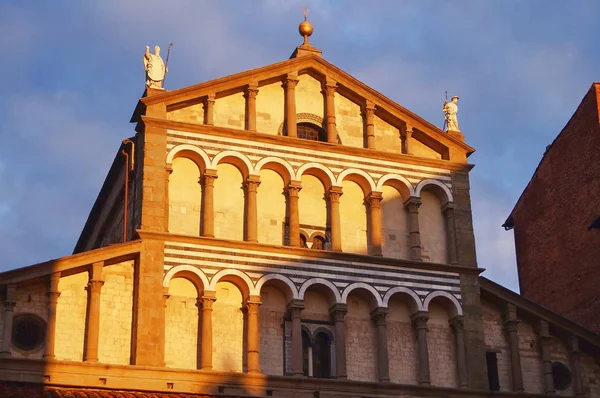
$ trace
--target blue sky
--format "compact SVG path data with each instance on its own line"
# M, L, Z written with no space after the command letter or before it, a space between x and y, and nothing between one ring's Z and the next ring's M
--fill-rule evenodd
M516 0L491 1L473 0L375 0L371 2L349 0L163 1L108 0L100 2L29 2L5 1L0 4L0 75L3 81L0 105L0 272L70 254L122 139L134 133L128 120L144 87L142 55L146 45L166 47L174 41L166 89L174 89L287 59L301 40L296 29L306 5L310 10L309 19L316 29L310 41L323 52L324 58L441 128L443 117L440 110L445 89L452 95L460 95L459 123L468 143L478 150L469 160L476 165L471 174L471 190L479 266L487 269L484 275L512 289L518 289L512 232L500 228L531 176L544 151L567 122L593 81L600 81L600 26L595 21L600 12L600 1Z

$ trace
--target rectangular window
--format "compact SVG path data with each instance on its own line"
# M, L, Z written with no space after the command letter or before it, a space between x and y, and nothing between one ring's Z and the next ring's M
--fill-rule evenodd
M497 352L486 352L487 371L488 375L489 387L490 391L500 391L498 368L497 357Z

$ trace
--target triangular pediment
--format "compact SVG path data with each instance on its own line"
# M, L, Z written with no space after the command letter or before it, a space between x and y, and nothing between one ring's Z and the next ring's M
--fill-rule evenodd
M239 97L250 86L256 86L260 92L262 87L279 85L288 77L298 78L309 77L318 82L331 82L337 86L336 93L360 109L367 105L375 107L375 117L401 133L412 128L412 137L430 150L442 154L440 159L448 159L450 151L456 155L452 157L465 159L475 150L463 141L463 137L449 134L373 89L317 55L310 54L232 75L176 90L154 93L141 99L131 120L138 123L147 106L163 104L168 112L194 106L200 107L207 97L218 99L235 95Z

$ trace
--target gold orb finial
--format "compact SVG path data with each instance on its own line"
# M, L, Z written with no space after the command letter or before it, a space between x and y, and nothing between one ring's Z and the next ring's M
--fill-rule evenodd
M312 35L313 31L313 27L311 23L307 20L307 15L309 12L308 8L303 8L304 16L304 21L300 23L299 28L299 32L301 36L303 36L304 40L304 44L309 44L308 39L308 37Z

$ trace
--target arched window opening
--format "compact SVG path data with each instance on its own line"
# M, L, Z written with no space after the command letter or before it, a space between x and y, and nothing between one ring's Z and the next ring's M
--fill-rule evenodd
M331 339L326 333L320 332L315 337L313 345L313 376L319 378L327 378L331 377Z
M313 376L310 368L310 363L309 359L312 355L312 351L310 339L307 332L303 330L302 333L302 338L303 360L303 376Z
M305 235L304 234L300 234L300 247L304 248L308 248L307 241L307 239Z
M316 141L327 142L327 134L325 130L311 123L302 122L297 124L297 137L303 139Z
M314 238L313 236L312 249L325 250L325 240L323 237L319 236L315 236Z

